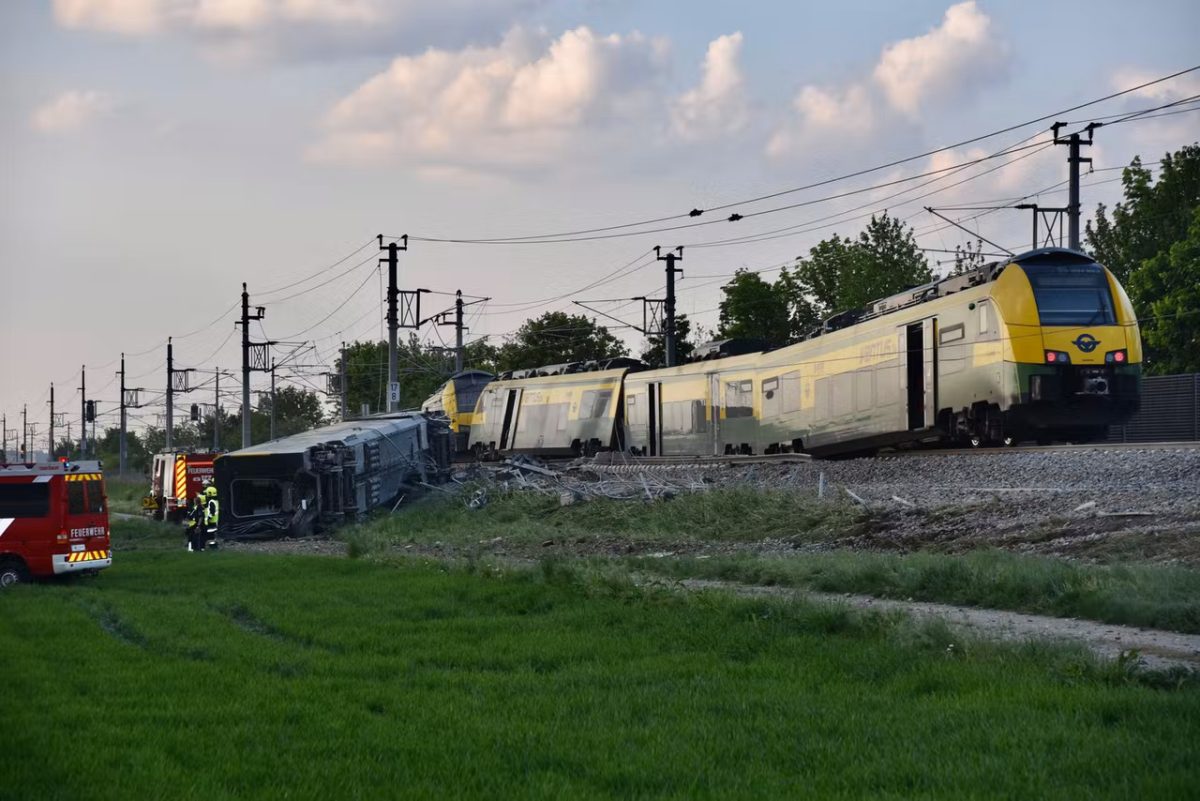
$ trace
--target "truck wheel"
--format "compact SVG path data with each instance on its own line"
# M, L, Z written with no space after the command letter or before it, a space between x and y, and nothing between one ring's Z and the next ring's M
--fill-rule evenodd
M20 561L11 559L0 565L0 589L5 588L26 581L28 577L25 567Z

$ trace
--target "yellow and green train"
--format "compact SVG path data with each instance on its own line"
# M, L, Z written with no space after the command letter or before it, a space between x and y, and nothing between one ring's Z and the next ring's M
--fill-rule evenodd
M466 443L476 454L586 454L610 448L645 455L710 455L803 452L821 456L865 453L881 447L952 441L980 445L1054 440L1087 441L1104 437L1109 425L1124 422L1138 409L1142 351L1137 321L1126 293L1110 272L1083 253L1057 248L1032 251L879 300L866 309L832 317L802 342L778 349L699 361L667 369L641 370L636 362L562 365L505 375L481 388Z
M443 415L448 419L456 453L466 452L468 446L470 430L474 422L476 405L482 391L494 378L493 374L482 370L466 370L454 374L431 395L422 405L422 412Z

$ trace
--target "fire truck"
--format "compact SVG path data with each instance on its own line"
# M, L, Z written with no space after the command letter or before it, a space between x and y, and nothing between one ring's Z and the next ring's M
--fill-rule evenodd
M99 462L65 462L0 464L0 588L31 577L46 577L68 573L95 572L112 565L106 495Z
M177 522L183 519L192 500L204 491L205 484L213 481L215 453L166 452L153 455L150 492L142 500L143 513L159 520L169 520Z

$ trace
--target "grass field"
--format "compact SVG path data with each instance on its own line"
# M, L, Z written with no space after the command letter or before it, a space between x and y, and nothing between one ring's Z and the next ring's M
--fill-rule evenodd
M151 526L123 532L113 568L97 579L19 587L0 598L6 708L0 719L0 795L29 798L658 797L923 797L1188 798L1200 779L1200 688L1192 678L1135 675L1120 665L1100 665L1078 651L1046 646L1005 646L963 641L942 627L803 604L641 591L616 578L546 563L531 571L453 570L439 564L232 553L185 554L173 536L167 551Z
M459 555L476 556L488 553L493 538L501 538L509 554L543 556L542 542L551 541L578 555L615 556L631 543L679 552L672 559L629 559L635 567L677 577L695 577L968 605L1200 633L1200 570L1188 567L1120 561L1109 564L1094 564L987 549L959 554L920 552L910 554L801 550L765 557L750 554L706 553L703 559L694 558L699 544L750 544L773 538L795 545L825 546L870 523L859 506L815 503L795 493L734 489L690 495L687 502L639 502L599 500L560 508L558 498L528 493L495 494L483 510L468 510L460 499L429 498L394 516L384 516L339 531L353 555L380 553L408 544L448 543Z
M904 555L851 552L810 553L776 558L759 557L648 559L631 560L638 568L675 577L719 579L753 584L788 586L827 592L852 592L888 598L911 599L1078 618L1200 634L1200 571L1176 567L1140 564L1092 565L1052 558L1018 555L994 549L958 555L918 553Z

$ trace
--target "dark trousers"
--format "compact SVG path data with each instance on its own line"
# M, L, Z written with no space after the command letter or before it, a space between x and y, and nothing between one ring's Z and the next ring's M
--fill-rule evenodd
M188 528L188 542L192 550L196 551L200 551L204 550L205 542L205 534L201 526L197 525Z

